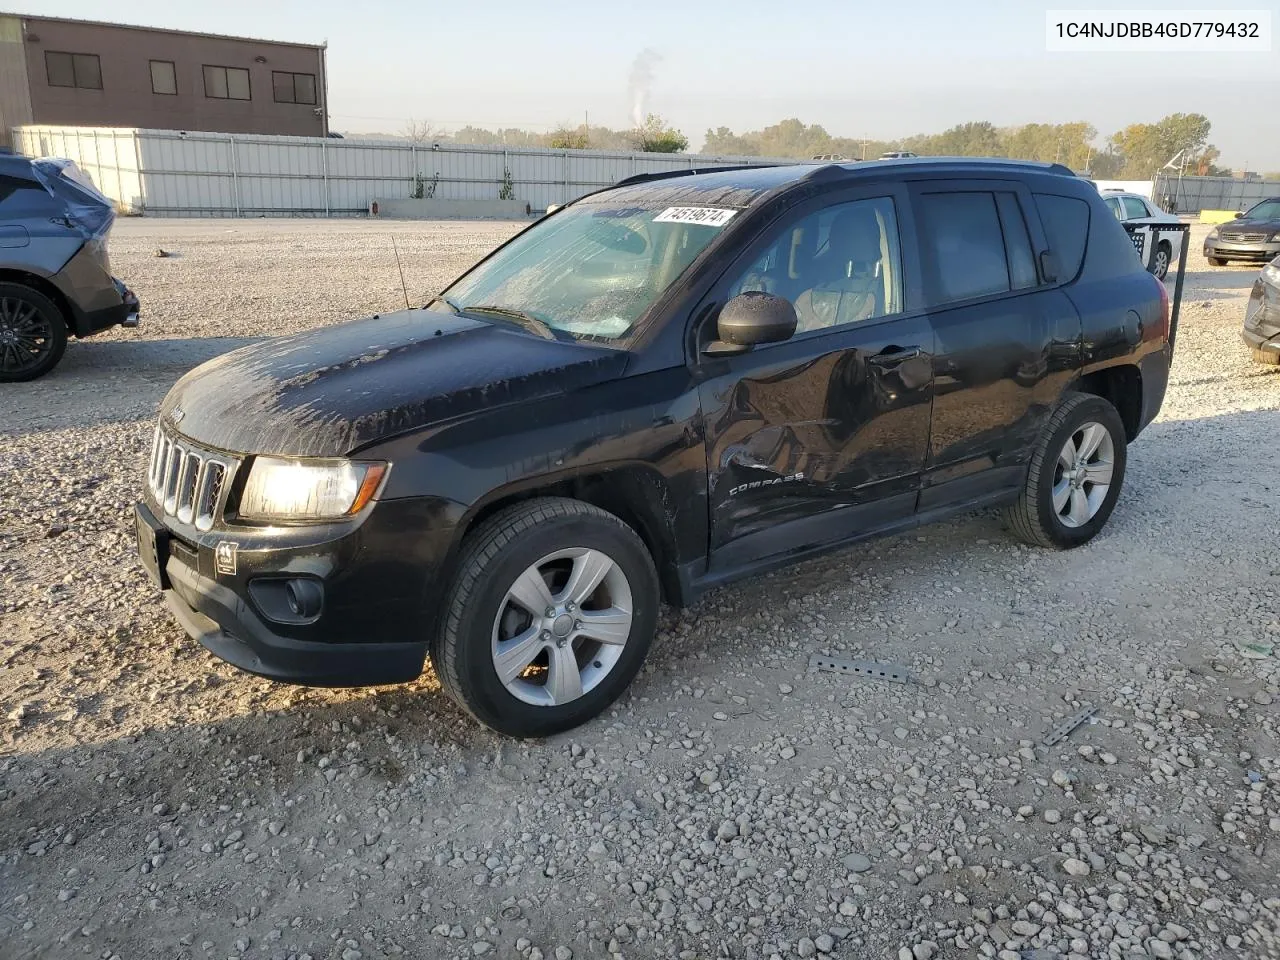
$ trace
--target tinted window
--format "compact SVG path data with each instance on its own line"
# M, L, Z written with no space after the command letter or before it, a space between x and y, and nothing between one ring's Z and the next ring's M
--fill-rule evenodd
M203 69L204 76L205 94L207 98L247 100L251 99L249 71L247 69L205 65Z
M1119 197L1104 197L1104 201L1110 211L1117 220L1124 220L1124 212Z
M45 59L47 80L50 86L102 89L100 63L98 55L50 51L45 51Z
M1089 204L1083 200L1055 195L1035 194L1034 197L1050 249L1058 259L1062 281L1072 281L1079 272L1086 247L1089 228Z
M1268 220L1280 219L1280 200L1273 199L1264 201L1247 211L1246 216L1251 219Z
M765 291L790 300L796 308L800 333L864 321L902 311L902 275L896 211L892 198L882 197L833 205L783 228L763 254L734 281L727 294L731 297L747 291Z
M45 189L35 182L15 177L0 176L0 219L14 219L27 214L44 210L49 206L51 199Z
M1014 193L1002 192L995 195L1004 234L1006 256L1009 268L1012 288L1016 290L1036 286L1038 282L1030 240L1020 203Z
M999 218L994 194L986 192L926 193L921 198L922 244L933 267L934 301L940 303L1005 292L1011 289L1004 237Z
M1145 205L1140 199L1132 197L1122 197L1126 212L1126 219L1142 219L1150 216L1150 212L1146 209Z

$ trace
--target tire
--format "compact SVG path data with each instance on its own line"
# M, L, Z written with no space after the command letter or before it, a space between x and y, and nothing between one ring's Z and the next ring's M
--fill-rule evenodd
M1090 394L1069 394L1051 416L1031 460L1025 485L1018 499L1005 509L1006 519L1015 535L1029 544L1053 548L1069 548L1081 545L1094 537L1107 522L1122 488L1127 458L1124 426L1116 409L1106 399ZM1094 446L1085 463L1095 477L1101 476L1101 467L1109 462L1109 482L1104 486L1081 475L1078 488L1067 473L1066 460L1079 453L1081 441ZM1104 430L1105 436L1100 437L1090 430L1086 441L1085 428L1090 426ZM1066 500L1055 503L1055 493L1059 493L1066 484ZM1077 509L1081 504L1076 492L1083 496L1083 509Z
M44 375L55 367L64 354L67 343L67 324L62 312L48 297L36 290L21 284L0 283L0 383L31 381Z
M658 579L651 556L636 532L615 516L589 504L565 498L542 498L514 504L491 517L465 538L440 625L429 646L432 663L445 691L482 724L514 738L543 737L574 728L600 714L624 691L639 670L655 633L660 597ZM589 586L593 572L605 568L601 556L611 564L585 595L571 580L580 575ZM504 652L510 676L499 677L498 662ZM582 622L593 612L602 619L594 628ZM613 640L606 644L589 636L598 631ZM525 605L515 598L516 593L539 602ZM531 608L549 600L551 605L540 613ZM577 693L571 678L577 669Z
M1151 272L1157 279L1164 280L1168 273L1171 263L1172 253L1172 249L1170 245L1167 241L1161 241L1157 247L1156 256L1156 261Z
M1266 351L1259 349L1252 349L1251 351L1254 362L1267 365L1280 365L1280 352L1274 351Z
M1211 265L1220 267L1228 265L1228 260L1216 257L1207 257L1208 261Z

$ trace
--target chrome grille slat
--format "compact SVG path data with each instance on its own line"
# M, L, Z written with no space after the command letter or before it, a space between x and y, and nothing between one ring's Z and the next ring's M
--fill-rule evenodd
M1232 242L1261 242L1266 240L1267 236L1266 232L1223 232L1221 236L1221 240Z
M164 515L174 517L179 523L192 524L200 531L211 529L221 507L230 476L238 465L238 460L208 451L188 442L175 440L161 425L154 434L152 454L147 475L147 484L152 497Z

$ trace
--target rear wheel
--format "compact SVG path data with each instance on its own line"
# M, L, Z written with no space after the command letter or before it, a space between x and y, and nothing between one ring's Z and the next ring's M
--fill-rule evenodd
M1151 268L1152 274L1158 279L1163 280L1168 273L1171 262L1172 250L1170 244L1166 241L1161 241L1157 248L1154 261Z
M49 372L61 360L67 344L67 325L62 313L50 299L34 289L20 284L0 283L0 382L18 382L32 380Z
M659 602L658 580L651 557L637 534L617 517L591 505L571 499L543 498L517 504L496 514L466 538L443 620L431 644L431 659L444 689L479 721L499 732L518 737L546 736L578 726L602 712L623 692L640 668L655 632Z
M1072 393L1053 413L1032 459L1025 486L1018 500L1006 508L1006 517L1014 533L1027 542L1040 546L1066 548L1082 545L1098 533L1108 520L1122 487L1127 455L1124 425L1114 407L1102 397Z
M1225 266L1228 264L1228 260L1216 257L1208 257L1208 262L1214 266Z

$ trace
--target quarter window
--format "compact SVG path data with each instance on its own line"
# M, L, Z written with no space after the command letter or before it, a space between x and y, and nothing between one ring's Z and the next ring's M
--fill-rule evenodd
M172 61L151 60L149 64L153 94L172 95L177 95L175 65Z
M47 80L50 86L102 90L102 81L99 55L50 51L46 51L45 56Z
M1036 193L1034 197L1050 250L1056 255L1062 275L1058 279L1065 282L1073 280L1079 272L1083 261L1089 230L1089 204L1081 199Z
M314 105L317 101L315 76L307 73L296 73L272 71L274 98L276 102Z
M891 197L882 197L833 205L783 229L769 247L729 288L728 297L751 291L768 292L790 300L797 310L798 334L870 320L902 311L902 272L896 208Z
M250 100L251 96L249 71L243 68L203 65L205 93L207 98L220 99Z
M1006 257L1005 241L994 194L986 191L922 194L920 206L922 243L932 267L934 286L934 303L944 303L1006 292L1011 289L1009 266Z

